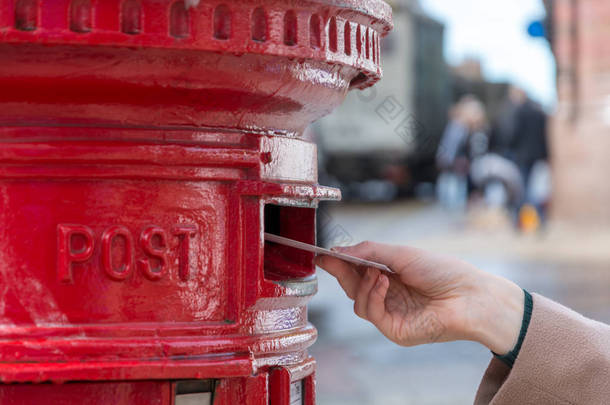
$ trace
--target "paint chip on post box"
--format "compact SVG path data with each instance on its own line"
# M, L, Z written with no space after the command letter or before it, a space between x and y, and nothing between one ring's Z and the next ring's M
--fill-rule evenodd
M292 382L290 388L290 405L303 405L303 381L299 380L299 381Z
M123 281L132 275L137 267L140 274L151 281L157 281L168 276L168 271L174 270L177 277L182 281L188 281L191 272L189 263L191 239L197 236L197 226L192 224L179 224L172 227L171 236L176 242L171 244L167 231L161 227L150 225L142 229L137 240L128 228L117 225L108 227L97 236L89 226L77 224L59 224L57 228L57 278L61 283L74 284L73 264L86 262L92 260L96 249L100 249L100 257L98 265L102 272L114 281ZM178 257L177 266L172 266L168 258L170 250ZM117 243L117 239L122 239L122 245Z

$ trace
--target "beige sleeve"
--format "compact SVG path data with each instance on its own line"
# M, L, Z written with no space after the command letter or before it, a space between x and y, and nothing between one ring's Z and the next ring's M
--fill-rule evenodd
M533 309L531 321L521 349L512 369L494 357L491 362L484 376L476 396L475 405L535 404L540 405L548 404L559 405L568 404L575 405L610 404L610 326L586 318L540 295L533 294Z

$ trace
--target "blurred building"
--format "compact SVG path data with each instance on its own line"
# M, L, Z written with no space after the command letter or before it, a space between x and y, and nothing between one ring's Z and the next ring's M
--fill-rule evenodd
M558 108L554 121L551 140L552 158L555 182L554 189L553 210L556 218L604 224L610 223L610 186L607 178L610 169L610 0L545 0L549 18L547 30L557 62Z
M340 183L346 198L359 198L357 188L373 180L394 184L398 193L416 182L413 177L423 172L414 168L425 156L432 157L444 127L450 98L448 73L443 54L444 27L438 22L425 15L416 0L395 0L389 2L393 7L395 28L384 40L381 46L384 72L384 80L368 90L351 92L346 101L336 112L320 121L316 127L322 159L323 168ZM363 194L374 195L369 187Z

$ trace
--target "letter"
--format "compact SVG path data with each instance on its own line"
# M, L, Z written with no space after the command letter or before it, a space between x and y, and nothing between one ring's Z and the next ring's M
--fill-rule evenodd
M165 230L156 226L148 226L142 233L140 237L140 244L145 253L150 257L138 260L138 265L143 274L151 280L155 281L160 279L166 274L168 265L167 254L167 241L168 239ZM153 258L160 262L158 269L154 269L150 259ZM160 243L156 247L154 242L157 237Z
M190 276L190 264L189 260L190 240L190 236L197 234L197 228L195 225L185 224L175 225L173 229L173 235L179 238L179 276L182 281L187 281Z
M118 281L124 280L130 275L133 268L134 257L133 252L133 238L128 229L122 226L113 226L104 231L102 238L102 266L106 274L112 279ZM125 243L124 261L118 269L113 268L112 256L113 240L117 237L121 237L124 239Z
M94 239L93 232L88 226L73 224L59 224L57 227L58 243L58 254L57 273L58 281L62 283L73 283L72 263L79 262L84 262L91 258L94 248ZM79 235L83 240L83 246L76 251L73 247L73 239Z

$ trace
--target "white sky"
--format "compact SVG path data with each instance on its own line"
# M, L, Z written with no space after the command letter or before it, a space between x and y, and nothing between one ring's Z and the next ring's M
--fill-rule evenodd
M545 11L541 0L420 0L422 6L430 15L443 22L446 28L445 45L445 54L450 64L457 64L466 57L475 57L481 60L486 77L493 81L510 81L526 89L532 98L539 101L549 108L554 107L556 97L554 60L547 41L542 38L532 38L526 33L529 23L544 16Z

